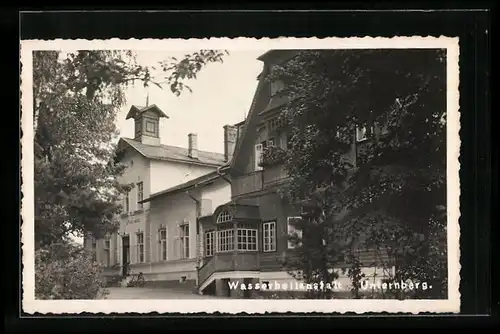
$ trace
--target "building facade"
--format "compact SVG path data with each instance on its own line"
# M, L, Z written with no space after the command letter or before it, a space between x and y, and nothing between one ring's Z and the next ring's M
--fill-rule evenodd
M283 162L276 158L287 149L288 137L286 129L278 118L281 109L288 101L281 82L267 82L264 78L272 66L292 57L297 53L293 50L272 50L258 58L263 62L263 67L249 113L238 140L232 161L221 169L231 177L231 201L216 208L212 216L202 217L201 222L204 238L204 261L198 272L199 292L203 294L212 294L240 298L251 298L255 290L230 289L230 285L241 284L293 283L297 281L283 265L287 257L293 253L293 246L289 241L289 235L295 232L292 222L301 218L301 208L286 202L278 193L278 189L289 181L283 166ZM384 278L383 270L376 266L375 254L370 251L361 251L360 256L365 274L377 280ZM353 134L352 148L347 157L355 163L356 155L364 139L362 129ZM339 282L344 286L349 286L349 279L340 272ZM273 155L267 154L273 150ZM340 268L330 268L335 271Z
M123 211L119 218L120 224L118 232L104 239L96 240L91 236L85 237L85 247L94 251L98 262L105 268L105 275L119 275L124 276L143 272L147 281L166 281L172 279L186 279L193 276L194 268L183 270L181 264L195 258L196 240L196 206L191 207L183 196L164 202L155 200L163 196L152 196L173 188L215 173L219 167L230 161L236 140L237 128L233 126L224 126L225 154L197 150L197 134L188 133L187 148L164 145L160 143L160 118L169 118L155 105L144 107L132 106L126 118L135 121L135 138L120 138L118 145L119 161L128 166L119 180L122 184L133 184L132 189L123 198ZM229 184L218 182L219 189L214 190L216 195L221 192L229 194ZM179 265L170 265L169 260L177 261ZM179 274L170 274L166 272L179 272ZM183 226L176 230L176 225ZM166 256L163 250L166 246Z
M157 282L170 282L174 284L179 281L195 288L197 281L197 269L202 263L202 244L201 233L198 222L201 217L213 214L213 208L229 201L231 189L229 181L215 171L187 182L160 192L153 194L141 203L149 203L150 229L156 237L152 243L152 250L149 263L144 264L137 269L144 273L146 281Z

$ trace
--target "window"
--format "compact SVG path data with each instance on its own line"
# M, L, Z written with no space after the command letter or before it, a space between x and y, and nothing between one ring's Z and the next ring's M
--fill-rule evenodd
M232 229L226 229L228 230L223 230L217 231L217 252L224 252L233 251L234 249L234 230Z
M156 122L146 120L146 132L153 134L156 134Z
M270 138L269 140L268 138L268 146L275 146L275 142L274 138Z
M159 239L160 247L159 256L161 261L166 261L167 259L167 232L166 228L163 228L159 230Z
M215 231L207 231L209 232L205 232L205 244L204 242L205 248L205 256L213 256L215 251Z
M358 126L356 129L356 138L357 142L360 142L365 140L368 139L368 135L374 131L373 127L374 126L370 127L370 132L369 134L366 127L359 128Z
M274 222L267 222L263 224L263 251L265 252L269 252L276 251L276 223Z
M217 224L231 221L232 220L232 216L227 210L223 210L218 216L217 220Z
M241 251L257 251L258 248L257 237L258 230L256 229L240 228L240 226L237 230L237 242L238 247L237 249Z
M105 266L108 267L111 265L110 252L110 240L108 239L106 239L104 244L105 260Z
M282 91L284 88L284 83L280 80L276 80L272 82L271 83L271 96L273 96L278 93Z
M284 121L282 117L278 116L278 117L273 118L267 123L268 129L269 131L273 131L284 126Z
M302 220L302 217L288 217L287 220L288 230L288 234L289 236L296 235L300 238L302 238L302 232L301 230L296 228L295 226L297 222ZM289 239L288 241L288 249L296 248L295 247Z
M140 136L141 132L141 119L136 119L135 122L135 136L138 137Z
M139 263L145 262L144 261L144 235L141 231L141 233L137 233L137 259Z
M184 224L180 226L180 241L181 259L185 259L189 258L189 226L188 224Z
M143 205L144 204L140 203L143 199L143 182L139 182L138 184L137 182L137 197L138 207L139 209L143 209Z
M130 201L129 191L127 191L125 195L125 205L123 206L125 206L124 210L125 208L125 213L129 213L130 208L130 204L129 199Z
M263 154L262 156L263 150L263 144L259 144L255 145L255 171L259 171L263 169L260 165L261 161L262 163Z

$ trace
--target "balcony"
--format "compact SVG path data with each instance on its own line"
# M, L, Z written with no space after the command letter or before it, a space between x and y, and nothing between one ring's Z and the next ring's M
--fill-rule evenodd
M259 256L258 252L250 253L239 253L231 252L229 253L217 253L199 269L198 273L199 285L202 285L213 273L217 272L240 271L250 271L259 270Z
M270 146L265 148L262 154L259 164L262 167L270 166L283 163L285 161L287 154L285 150L279 147L275 146Z
M267 188L286 181L288 178L288 174L282 164L278 164L276 165L271 165L265 168L263 172L263 183L264 188Z

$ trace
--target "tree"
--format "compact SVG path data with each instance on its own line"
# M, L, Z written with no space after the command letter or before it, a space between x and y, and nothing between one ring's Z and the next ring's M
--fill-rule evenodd
M118 177L125 170L111 140L118 134L115 124L116 112L125 103L124 88L138 79L145 85L154 84L161 87L166 84L176 96L189 89L184 80L195 79L198 72L208 63L222 61L223 51L204 50L187 55L182 59L169 58L159 64L164 74L161 78L153 77L149 68L137 64L133 53L129 51L116 51L84 50L65 55L55 51L35 51L33 55L34 164L35 210L35 254L36 298L49 299L98 299L103 293L104 283L101 278L101 269L89 254L79 246L72 245L68 235L88 233L98 239L117 230L118 223L115 218L122 210L118 201L122 193L129 190L131 185L118 183Z
M307 223L322 226L316 230L325 243L327 267L335 267L340 251L352 264L357 262L353 249L365 248L380 249L395 260L397 279L433 280L440 294L446 285L445 246L445 216L441 214L446 205L446 67L444 50L373 49L369 50L334 50L300 51L296 56L273 69L268 79L284 81L289 102L280 114L288 126L290 138L285 167L292 180L285 192L291 202L312 202L315 214L306 218ZM358 130L367 137L363 143L356 143L355 134ZM442 274L430 273L437 266ZM320 195L321 201L314 200Z
M35 255L35 299L89 299L104 298L107 293L105 289L105 282L101 275L102 269L93 259L91 252L72 244L71 243L54 243L48 246L36 250Z
M152 69L137 64L134 53L128 51L82 50L73 53L65 54L55 51L35 51L33 55L33 71L35 146L35 237L37 246L62 241L71 233L91 232L97 239L117 229L117 224L114 219L121 209L118 200L122 193L131 187L117 183L117 178L125 168L116 160L112 139L118 134L115 125L116 112L125 102L123 91L127 85L139 80L146 86L152 84L162 87L166 84L176 96L189 89L184 80L195 79L198 72L208 63L222 61L225 51L205 50L186 55L180 60L169 58L159 64L163 77L152 77Z

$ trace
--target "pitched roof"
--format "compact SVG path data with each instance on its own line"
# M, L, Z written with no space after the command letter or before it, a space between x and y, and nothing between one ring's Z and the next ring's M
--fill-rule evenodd
M253 129L256 125L255 119L261 114L276 108L284 103L284 101L281 97L270 101L266 107L260 110L257 110L257 101L263 87L265 86L264 79L266 72L266 67L264 64L264 68L261 74L259 74L257 87L254 94L247 117L243 126L242 132L234 151L233 158L230 163L224 165L221 169L221 171L228 169L235 169L241 153L241 147L248 144L247 137L255 134ZM285 49L287 50L270 50L261 55L257 59L265 63L267 62L269 58L274 58L274 61L280 62L291 58L297 54L299 50Z
M169 117L158 107L154 104L153 105L145 106L132 105L126 117L126 121L127 120L131 118L136 118L137 114L141 114L149 110L155 111L155 112L159 114L160 117L164 117L168 119Z
M146 158L156 160L160 160L180 162L205 165L217 167L226 163L224 154L204 151L198 151L198 158L192 158L188 156L188 149L186 148L166 145L147 145L133 139L122 137L119 142L124 142L133 148Z
M207 185L222 177L215 171L203 175L199 177L186 182L167 189L150 195L150 197L140 202L140 203L144 203L165 195L171 195L179 192L188 190L190 189Z
M288 95L284 94L278 94L274 96L273 96L269 102L269 103L266 108L259 113L259 115L262 115L268 112L276 109L285 105L288 101L289 103L289 99Z

